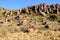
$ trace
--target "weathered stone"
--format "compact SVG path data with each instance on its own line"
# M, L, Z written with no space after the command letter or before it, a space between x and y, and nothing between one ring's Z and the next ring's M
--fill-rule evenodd
M49 29L49 25L45 25L45 27L43 27Z
M44 12L40 11L39 15L45 16L46 14Z
M49 20L53 21L58 18L57 17L56 15L51 15L49 18Z
M48 20L46 18L42 18L42 24L45 25L46 25Z
M15 19L19 20L21 18L18 16L16 16Z

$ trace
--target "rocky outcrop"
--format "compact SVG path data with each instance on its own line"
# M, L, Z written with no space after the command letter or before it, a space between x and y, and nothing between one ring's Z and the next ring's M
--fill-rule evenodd
M0 8L0 17L2 15L6 17L6 19L11 18L13 17L12 16L16 19L20 19L20 16L23 14L27 14L36 15L40 15L45 16L47 14L56 14L60 15L60 4L52 4L52 5L40 4L41 5L30 6L26 8L18 9L20 10L7 10L3 8ZM12 20L13 20L14 19L12 19Z
M58 4L49 5L43 4L39 4L41 5L30 6L26 8L22 8L21 10L10 10L0 9L0 14L1 12L5 12L5 13L7 16L10 12L10 15L17 14L17 15L22 14L34 14L32 13L36 14L40 14L44 15L50 13L53 14L60 14L60 5ZM44 14L44 13L45 13L46 14Z
M0 24L4 25L4 26L8 26L11 25L13 23L13 25L18 25L20 27L21 24L22 26L27 26L28 23L28 26L31 26L31 28L30 27L28 31L33 31L32 29L34 29L34 30L38 28L38 25L37 25L38 23L35 24L36 20L32 22L31 21L33 17L34 18L36 15L39 15L43 17L45 17L45 15L49 14L50 15L50 14L54 14L50 16L49 20L52 19L52 21L56 19L56 15L60 15L60 4L53 4L53 5L40 4L40 5L30 6L26 8L23 8L18 10L7 10L3 8L0 8ZM46 25L45 28L49 28L49 26L50 24L48 25L47 21L50 22L45 18L42 19L43 25ZM32 15L32 17L31 20L29 19L28 15ZM40 20L39 18L36 18ZM39 21L37 20L37 22ZM31 22L31 24L29 24ZM26 18L28 18L26 19ZM30 20L30 22L29 21ZM34 24L32 25L32 24ZM34 15L35 15L35 16ZM60 17L59 17L60 18ZM24 18L25 18L25 19ZM60 20L59 21L60 21ZM7 24L7 25L6 25ZM60 25L59 25L60 26ZM33 27L32 27L33 26ZM30 30L31 29L31 30Z

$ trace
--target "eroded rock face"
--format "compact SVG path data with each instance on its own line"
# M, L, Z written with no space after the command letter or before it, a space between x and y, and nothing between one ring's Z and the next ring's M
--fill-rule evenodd
M0 8L0 14L1 12L0 16L3 12L3 15L7 16L5 17L14 16L18 16L19 15L20 16L22 14L32 14L33 16L33 14L45 16L47 14L60 14L60 4L47 5L45 4L39 4L41 5L30 6L26 8L23 8L19 10L7 10L3 8ZM19 19L19 18L18 17L18 19Z
M6 15L9 15L7 14L11 15L9 13L11 13L13 15L14 12L16 14L17 12L17 15L22 14L29 14L29 13L33 14L31 13L38 14L42 12L46 13L45 14L48 13L55 14L59 14L60 12L60 5L59 4L49 5L44 4L40 4L40 5L31 6L26 8L24 8L20 10L6 10ZM1 9L0 8L0 13L5 10ZM43 15L44 15L44 14L43 14Z

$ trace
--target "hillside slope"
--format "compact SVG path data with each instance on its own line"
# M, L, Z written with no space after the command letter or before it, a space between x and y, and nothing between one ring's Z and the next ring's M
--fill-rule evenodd
M60 40L60 4L51 4L53 5L40 4L41 5L30 6L26 8L24 8L17 10L9 10L2 8L0 8L0 40Z

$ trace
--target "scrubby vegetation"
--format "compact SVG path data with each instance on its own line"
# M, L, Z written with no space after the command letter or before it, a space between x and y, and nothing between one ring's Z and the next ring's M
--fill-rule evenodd
M1 26L5 24L0 24L0 39L2 39L2 40L60 40L59 34L60 35L60 25L57 23L58 20L56 19L56 21L51 21L50 16L48 16L46 15L46 17L43 17L43 16L37 15L37 16L27 15L27 16L26 15L21 15L22 18L21 18L21 20L18 20L16 19L7 26L5 25L5 26ZM58 28L57 25L59 25ZM50 25L49 23L51 23ZM55 17L54 20L55 20ZM48 21L48 24L47 24ZM55 22L56 22L56 25ZM52 26L50 27L50 26ZM50 22L51 21L51 22ZM53 22L53 23L52 22ZM53 26L53 27L52 27ZM56 26L56 27L55 26Z
M1 12L0 12L0 40L60 40L60 14L57 14L56 8L54 11L53 8L55 7L53 5L50 6L51 7L52 11L50 11L49 7L47 8L47 10L49 9L48 14L45 8L43 8L43 11L42 8L39 8L39 6L41 6L41 5L38 5L38 6L32 6L32 7L25 8L21 10L12 10L10 11L10 10L5 10L5 9L0 8L0 10ZM43 4L44 7L46 7L46 5L45 4ZM55 5L56 6L56 5ZM40 10L41 10L41 11ZM53 12L52 11L53 11Z

